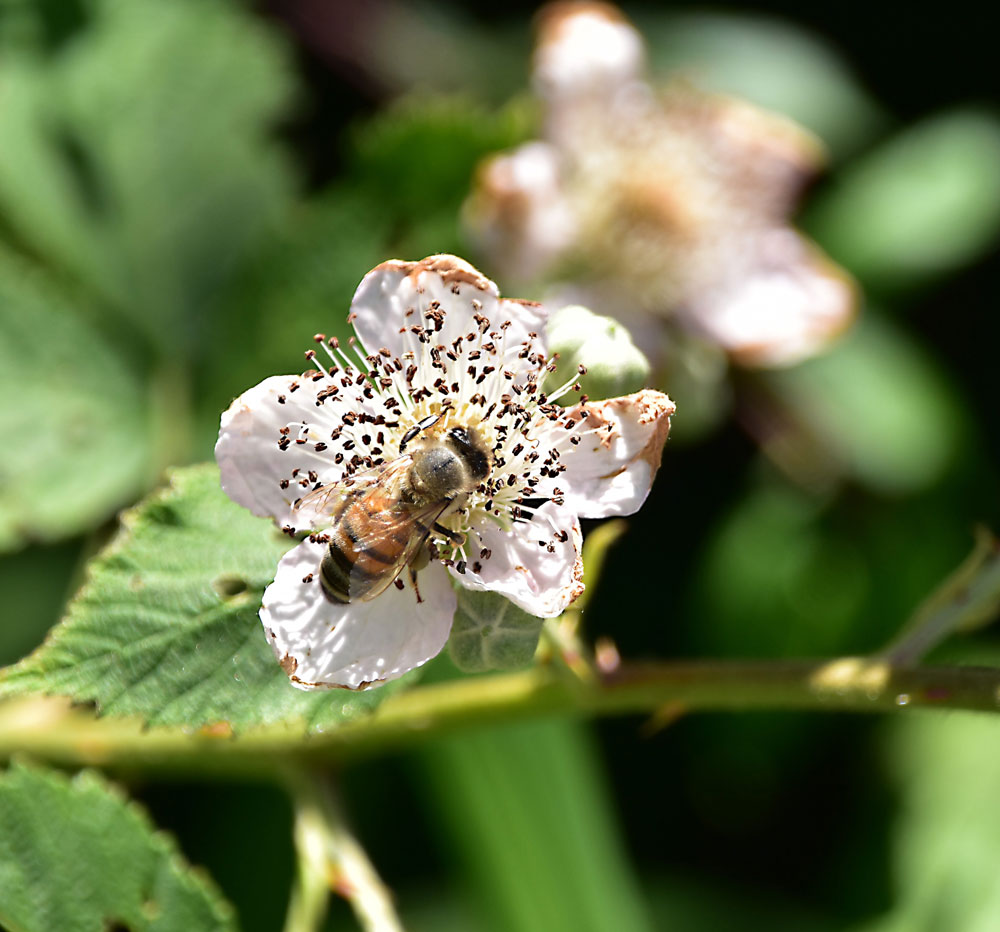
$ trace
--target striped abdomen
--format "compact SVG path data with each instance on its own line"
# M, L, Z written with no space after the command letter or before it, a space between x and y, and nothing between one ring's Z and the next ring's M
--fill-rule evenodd
M323 590L330 599L342 603L373 598L389 585L414 555L427 536L429 528L417 519L417 510L392 498L379 488L344 499L330 531L331 539L320 565L320 580Z

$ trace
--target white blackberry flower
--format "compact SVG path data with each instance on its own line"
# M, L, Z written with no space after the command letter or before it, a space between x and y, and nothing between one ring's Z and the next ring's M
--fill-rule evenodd
M499 593L536 617L556 617L583 591L579 518L630 514L643 503L656 471L674 407L668 396L652 391L566 407L552 403L575 388L577 375L547 395L540 386L555 365L546 353L546 309L532 302L500 298L497 286L461 258L435 255L419 262L387 261L367 275L356 292L349 317L356 333L347 346L316 336L326 355L306 353L314 367L302 375L270 377L238 398L223 415L216 451L224 490L235 501L302 539L280 562L260 613L268 640L294 685L303 688L364 688L397 677L435 656L447 641L457 601L452 584ZM424 450L456 443L466 452L465 484L431 496L412 474Z

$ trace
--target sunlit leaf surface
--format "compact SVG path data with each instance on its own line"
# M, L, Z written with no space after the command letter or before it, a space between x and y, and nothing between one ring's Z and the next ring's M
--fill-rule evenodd
M219 488L218 471L213 465L175 471L170 487L125 514L118 538L90 565L87 582L45 644L27 659L0 677L0 695L50 693L96 703L103 714L139 716L149 724L204 725L224 722L237 731L256 725L286 722L294 727L321 730L376 706L406 679L366 692L334 691L303 692L293 688L268 647L257 615L263 590L273 577L277 561L288 543L267 520L256 518L229 500Z
M1000 723L988 717L956 716L916 719L894 724L889 745L892 754L891 769L902 797L901 815L895 834L894 855L897 895L894 909L882 920L862 926L857 932L922 932L945 928L954 932L988 932L996 926L1000 910L1000 887L996 879L996 866L1000 859L1000 811L995 804L996 788L1000 782Z
M817 206L809 227L831 254L864 281L880 285L907 286L948 272L982 255L1000 233L1000 121L983 111L952 112L920 123L905 130L852 165Z
M528 110L516 103L494 112L462 96L440 98L412 95L360 127L354 138L354 154L350 171L352 180L373 204L378 204L377 212L391 218L395 229L390 248L394 254L407 259L447 251L473 259L461 230L461 207L468 195L477 165L487 156L523 142L533 131Z
M95 3L90 27L47 59L31 54L12 56L0 65L3 105L0 110L0 205L13 233L49 260L80 278L165 348L184 346L193 335L185 325L203 309L234 261L284 199L291 185L285 166L266 135L289 96L289 82L277 41L226 5L183 1L164 5L108 2Z
M76 534L104 520L142 488L149 465L149 428L142 388L102 336L75 313L74 302L36 270L0 252L0 436L6 439L0 447L0 550L10 550L28 541L49 541Z
M87 932L125 929L188 932L235 929L233 912L205 875L191 871L168 836L157 832L141 810L95 772L84 771L71 780L61 775L16 764L0 777L0 925L12 932Z
M815 463L818 470L834 468L880 491L899 493L925 488L940 478L959 451L964 425L962 412L944 378L929 356L903 332L872 311L830 352L791 369L768 374L769 381L805 432L814 437L827 463Z

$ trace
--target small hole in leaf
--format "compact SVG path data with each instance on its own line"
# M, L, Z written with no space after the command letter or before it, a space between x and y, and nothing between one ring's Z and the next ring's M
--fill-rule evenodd
M229 599L234 597L247 590L248 584L241 576L224 574L217 577L212 583L212 587L219 596L224 599Z
M176 509L167 503L160 501L154 501L146 505L143 513L146 519L152 523L168 526L181 526L183 523L183 519Z

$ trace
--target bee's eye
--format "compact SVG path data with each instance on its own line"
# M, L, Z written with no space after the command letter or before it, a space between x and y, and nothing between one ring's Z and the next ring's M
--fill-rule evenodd
M448 432L448 439L455 449L466 463L473 476L478 480L485 479L489 472L489 458L482 448L481 441L466 428L461 426L451 428Z

